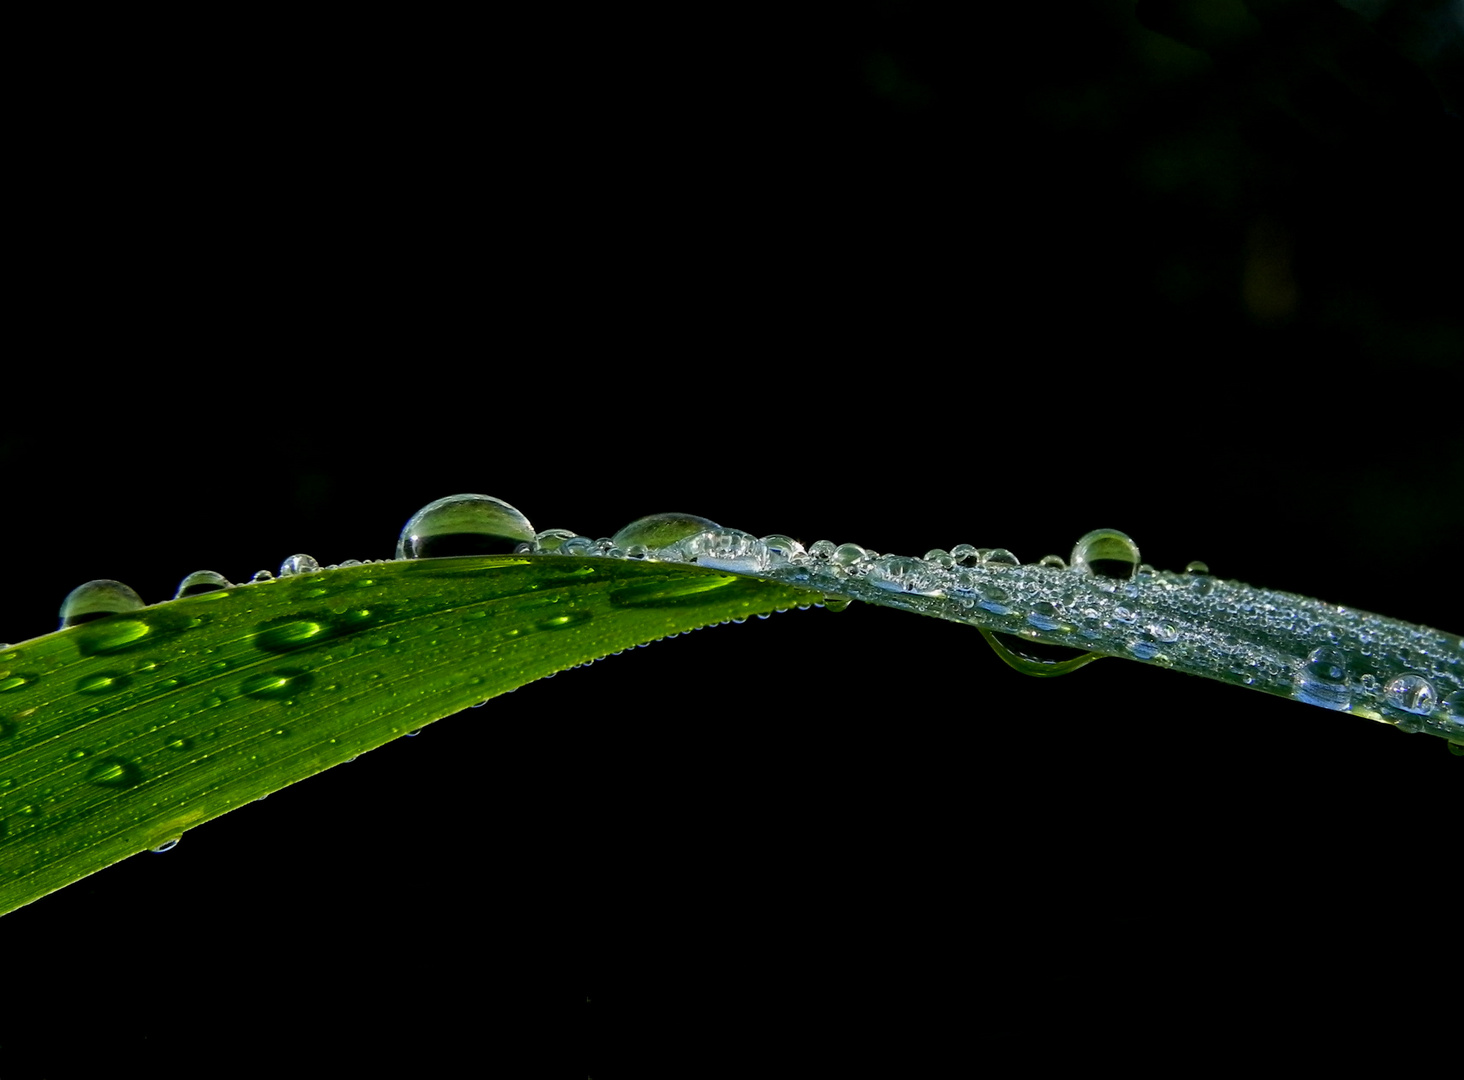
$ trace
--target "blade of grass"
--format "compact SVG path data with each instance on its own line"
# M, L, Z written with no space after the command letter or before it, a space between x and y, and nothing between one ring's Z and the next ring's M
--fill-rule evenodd
M0 651L0 913L8 912L125 857L167 843L188 829L442 718L547 675L642 643L714 623L818 602L820 593L689 566L621 560L520 556L485 556L371 564L313 573L207 593L68 628Z

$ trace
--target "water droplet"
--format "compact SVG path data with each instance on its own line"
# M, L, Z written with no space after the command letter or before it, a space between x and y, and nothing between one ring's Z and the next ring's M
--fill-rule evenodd
M397 548L397 559L410 559L512 553L518 544L535 541L535 531L525 516L506 502L486 495L462 494L438 499L419 510L405 525L400 535Z
M806 555L805 549L801 543L794 539L782 534L772 534L761 538L764 545L772 558L779 558L795 561Z
M1091 574L1125 580L1133 578L1140 562L1139 548L1130 537L1120 531L1111 529L1097 529L1086 534L1075 544L1071 558L1071 569L1080 573Z
M970 568L978 565L981 561L981 553L973 546L969 544L959 544L950 549L950 556L956 566Z
M1038 562L1037 565L1044 568L1060 570L1067 570L1067 563L1063 558L1054 554L1044 555Z
M313 675L300 669L286 668L271 672L263 672L248 676L241 685L242 692L253 697L269 699L280 699L289 697L306 689L313 680Z
M1423 676L1413 673L1406 673L1390 679L1384 688L1385 700L1389 705L1409 713L1426 717L1433 711L1437 702L1437 695L1431 683Z
M284 578L318 571L320 567L317 560L308 554L296 554L285 560L280 567L279 577Z
M123 583L109 579L98 579L87 582L71 591L65 599L60 610L61 628L79 625L115 614L137 610L145 606L136 592Z
M275 580L274 575L268 570L261 569L253 574L250 580L250 584L255 584L271 582Z
M131 682L130 676L117 672L108 672L89 675L82 678L78 681L76 688L78 693L89 695L96 695L112 693L125 689Z
M997 566L1020 566L1020 561L1010 550L1003 548L987 549L982 558L983 564Z
M1351 690L1346 669L1346 655L1340 650L1327 645L1312 650L1293 680L1295 696L1300 700L1329 709L1346 710L1351 707Z
M698 534L678 545L701 566L727 570L740 573L761 573L768 568L768 552L760 539L739 530L718 527L711 531Z
M144 777L141 768L132 761L121 757L109 756L97 760L88 771L86 779L90 782L104 787L127 788L135 786L143 781Z
M208 569L191 573L182 580L175 595L175 599L218 591L231 587L231 583L222 575Z
M1210 569L1204 561L1194 560L1186 564L1185 569L1185 573L1192 574L1206 575L1210 573Z
M903 556L881 555L872 561L865 579L872 584L891 591L925 592L932 588L931 573L921 560Z
M149 850L153 853L162 853L170 851L180 843L180 838L172 838Z
M654 551L720 528L715 522L701 516L681 513L670 512L649 515L632 522L619 530L610 539L613 546L624 550L635 545Z
M287 652L322 639L329 629L325 623L312 619L291 619L286 621L261 627L255 634L254 641L259 648L269 652Z
M845 543L837 547L829 556L829 562L833 565L847 570L856 570L867 561L870 553L860 545L852 543Z
M541 531L535 535L534 539L523 545L527 553L538 554L555 554L560 553L562 545L569 540L574 539L579 535L571 530L555 528Z

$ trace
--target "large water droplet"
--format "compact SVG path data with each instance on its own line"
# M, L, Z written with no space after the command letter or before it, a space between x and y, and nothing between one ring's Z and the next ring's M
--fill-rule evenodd
M720 529L716 522L697 515L669 512L649 515L632 522L619 530L610 539L615 547L625 550L638 545L652 551L666 547L708 531Z
M1395 677L1386 684L1384 692L1386 703L1405 712L1426 717L1434 710L1437 700L1437 695L1432 685L1424 676L1414 673L1406 673Z
M283 578L318 571L320 567L318 561L313 557L307 554L296 554L285 560L281 565L279 576Z
M137 610L145 606L136 592L123 583L109 579L98 579L85 583L70 592L60 608L61 628L71 627L119 613Z
M1293 679L1295 695L1299 700L1329 709L1346 710L1351 707L1351 692L1346 667L1346 654L1340 650L1327 645L1313 650Z
M1075 544L1070 562L1072 571L1125 580L1135 577L1140 561L1139 549L1132 539L1124 533L1114 529L1097 529L1086 534Z
M399 538L397 549L397 559L410 559L512 553L518 544L534 541L535 531L523 514L502 500L479 494L460 494L439 499L422 508L406 523Z
M231 587L231 583L222 575L208 569L191 573L182 580L175 595L175 599L217 591Z

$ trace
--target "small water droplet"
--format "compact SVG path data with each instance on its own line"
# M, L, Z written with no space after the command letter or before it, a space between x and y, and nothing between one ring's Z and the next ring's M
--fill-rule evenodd
M400 535L397 548L397 559L410 559L512 553L518 544L535 540L535 530L523 514L503 500L480 494L460 494L439 499L422 508L408 520Z
M131 677L123 673L113 672L97 673L85 676L78 681L76 689L79 694L94 695L113 693L124 689L131 683Z
M1210 569L1205 562L1198 560L1193 560L1186 564L1185 569L1185 573L1192 574L1206 575L1210 573Z
M142 771L138 765L127 759L114 756L98 759L88 771L86 779L90 782L105 787L127 788L135 786L143 781L144 777Z
M829 562L833 565L847 570L857 570L868 558L869 552L860 545L852 543L845 543L837 547L829 557Z
M837 550L837 546L832 541L826 540L820 540L813 543L808 549L808 555L816 559L825 560L829 559Z
M60 609L61 627L65 628L82 624L115 614L137 610L145 606L136 592L123 583L109 579L98 579L87 582L71 591L65 599Z
M806 550L800 542L783 534L772 534L761 538L770 555L774 558L779 558L795 561L806 555Z
M1042 557L1037 564L1040 567L1058 570L1067 570L1067 563L1062 557L1055 554L1050 554Z
M1086 534L1075 544L1070 561L1072 571L1125 580L1135 577L1140 561L1139 548L1130 537L1120 531L1111 529L1097 529Z
M1348 710L1351 706L1351 690L1346 669L1346 655L1341 650L1328 646L1321 646L1312 651L1293 679L1294 693L1297 698L1308 703L1335 710Z
M1427 717L1434 709L1437 702L1437 694L1432 685L1424 676L1414 673L1406 673L1390 679L1384 688L1385 700L1389 705L1409 713Z
M619 530L610 539L613 546L624 550L636 544L654 552L720 527L715 522L697 515L671 512L648 515L632 522Z
M318 571L320 567L318 561L308 554L297 554L291 556L282 563L280 568L279 577L284 578Z
M248 676L241 685L242 693L253 697L268 699L281 699L289 697L306 689L313 680L313 676L308 672L298 669L286 668L271 672L261 672Z
M175 595L175 599L208 593L230 588L232 584L224 576L213 571L201 570L189 574L181 582Z
M1020 561L1010 550L1003 548L987 549L982 558L983 564L994 566L1020 566Z
M274 575L269 570L261 569L253 574L250 580L251 584L265 583L274 581Z
M1443 715L1441 719L1452 726L1464 729L1464 689L1455 691L1442 699L1440 705Z
M149 850L153 853L162 853L170 851L176 847L180 842L180 838L172 838Z
M972 545L963 543L955 546L950 550L950 556L956 566L969 568L979 565L981 561L981 553Z

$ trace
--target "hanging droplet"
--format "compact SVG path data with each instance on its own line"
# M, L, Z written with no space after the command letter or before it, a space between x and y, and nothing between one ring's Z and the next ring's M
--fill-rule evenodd
M1132 539L1124 533L1111 529L1097 529L1086 534L1075 544L1070 561L1072 571L1125 580L1135 577L1140 561L1139 549Z
M181 582L175 595L176 599L222 590L231 587L231 583L222 575L210 570L202 570L187 575Z
M285 560L280 567L279 577L284 578L317 571L321 568L316 559L307 554L296 554Z
M1384 691L1386 703L1405 712L1426 717L1434 710L1437 700L1437 695L1431 683L1424 676L1413 673L1407 673L1395 677L1386 684Z
M1348 710L1351 706L1351 690L1346 669L1346 654L1340 650L1327 645L1313 649L1293 680L1295 696L1304 702L1335 710Z
M171 850L179 844L181 838L172 838L151 849L151 853L163 853Z
M138 594L126 584L110 579L97 579L84 584L71 591L65 599L60 609L61 627L65 628L100 619L110 615L137 610L145 606Z
M649 515L636 520L622 528L610 538L614 547L624 550L636 545L642 546L651 551L662 549L705 532L721 528L714 522L702 516L681 513L669 512Z
M419 510L405 525L400 535L397 548L397 559L412 559L512 553L518 544L534 541L535 532L528 520L515 508L499 499L479 494L461 494L438 499Z

